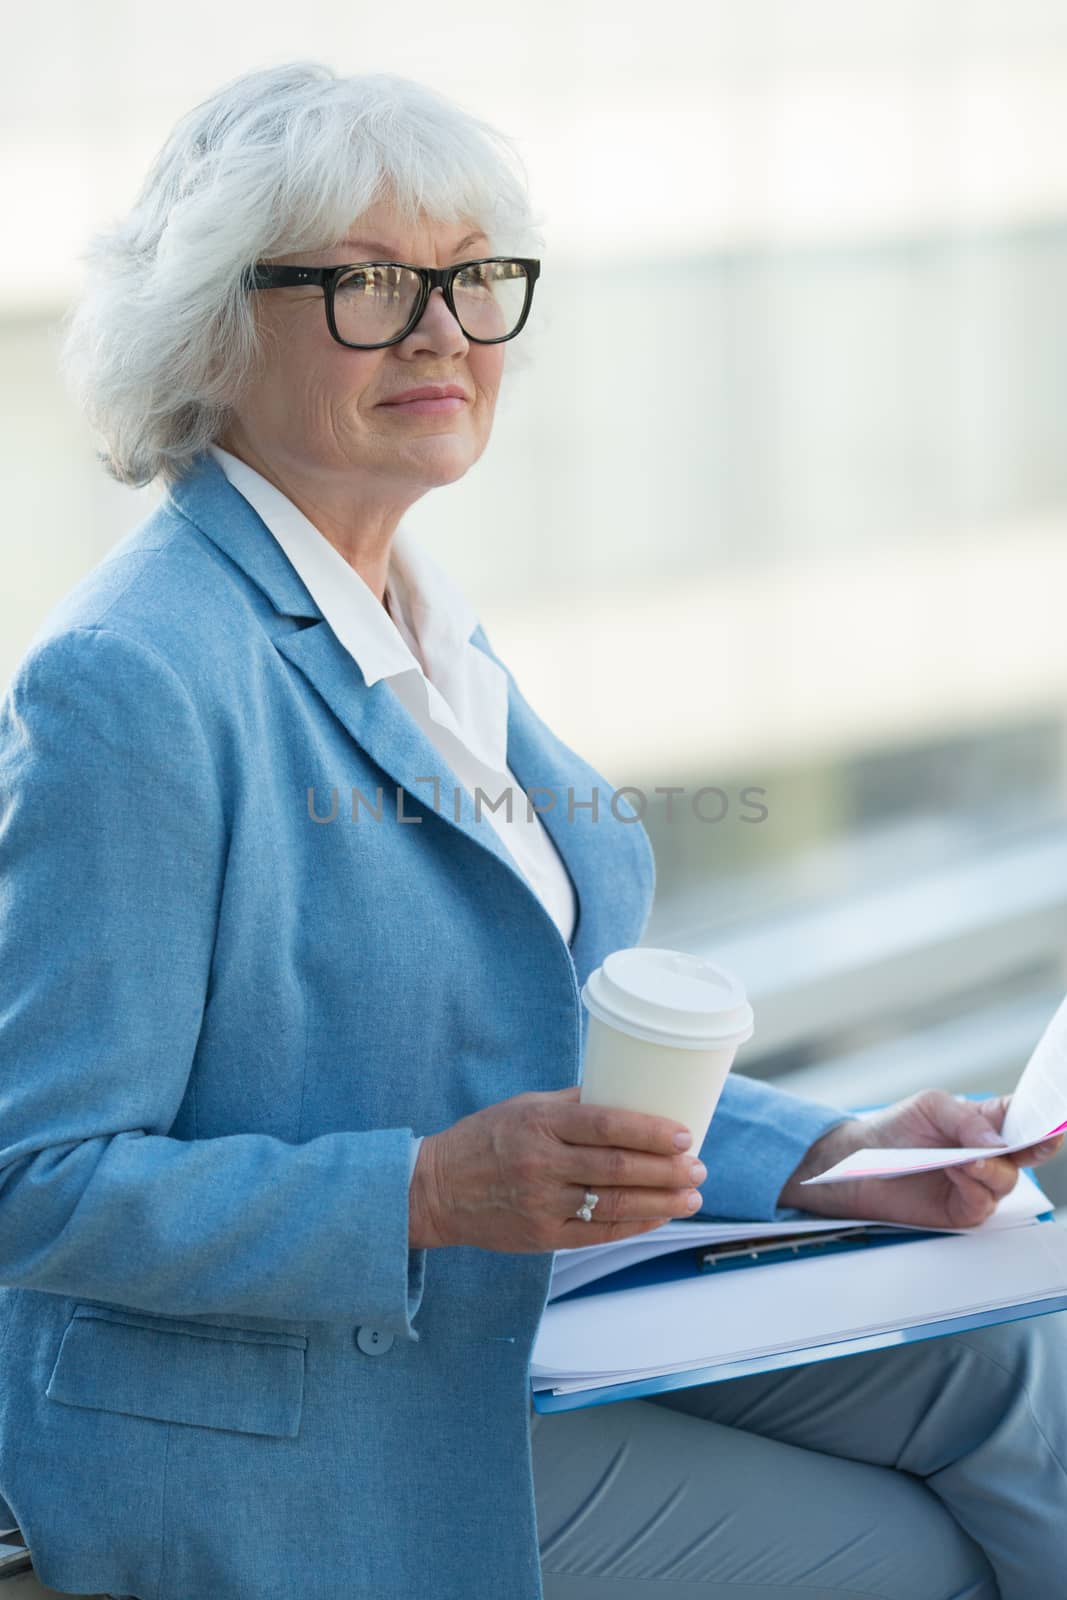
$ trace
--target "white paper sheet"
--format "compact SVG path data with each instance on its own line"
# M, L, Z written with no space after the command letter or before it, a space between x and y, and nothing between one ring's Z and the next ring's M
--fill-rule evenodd
M705 1275L659 1285L595 1295L547 1306L529 1364L532 1387L562 1392L622 1382L783 1351L799 1350L840 1340L1067 1294L1067 1228L1051 1221L1004 1230L979 1230L879 1249L761 1267L717 1277Z
M821 1232L858 1228L898 1231L897 1225L869 1219L829 1219L813 1217L783 1222L723 1222L675 1219L646 1234L596 1245L556 1252L548 1297L549 1301L625 1267L680 1250L726 1243L741 1238L768 1240L815 1236ZM1000 1202L990 1217L975 1230L917 1229L931 1233L992 1230L1024 1224L1052 1208L1049 1200L1026 1173L1021 1173L1014 1189Z
M1063 999L1029 1059L1015 1089L1003 1127L1005 1143L998 1146L939 1148L863 1148L804 1183L808 1186L864 1177L895 1177L952 1166L987 1157L1018 1152L1067 1130L1067 998Z

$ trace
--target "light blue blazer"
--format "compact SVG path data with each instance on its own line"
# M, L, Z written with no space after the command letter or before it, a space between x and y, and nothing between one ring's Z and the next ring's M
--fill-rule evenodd
M508 1097L576 1084L587 1025L578 987L608 952L640 941L654 895L648 835L606 780L550 732L509 677L508 759L520 782L558 795L544 820L574 882L580 913L570 948L471 800L424 737L383 680L369 690L274 538L209 455L47 617L11 680L0 714L0 1486L46 1586L178 1600L541 1600L529 1435L528 1361L548 1289L552 1255L408 1247L409 1141ZM813 1139L843 1115L734 1075L703 1147L705 1211L770 1219L781 1186ZM384 801L382 820L350 820L351 789ZM570 786L578 803L600 790L600 814L566 808Z

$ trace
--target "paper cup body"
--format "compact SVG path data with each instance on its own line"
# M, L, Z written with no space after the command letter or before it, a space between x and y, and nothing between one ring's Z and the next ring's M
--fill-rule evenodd
M633 1037L591 1015L581 1085L580 1101L663 1116L683 1123L692 1132L691 1154L696 1155L705 1138L737 1050L737 1044L713 1046L702 1050L677 1048Z
M692 1132L691 1152L696 1155L707 1133L738 1048L754 1032L752 1012L739 979L708 959L649 946L615 951L589 977L581 993L590 1017L581 1080L580 1101L648 1113L679 1121Z

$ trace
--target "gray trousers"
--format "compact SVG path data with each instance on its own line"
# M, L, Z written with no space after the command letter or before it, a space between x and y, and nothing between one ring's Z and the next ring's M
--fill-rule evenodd
M545 1600L782 1600L789 1594L803 1600L1067 1600L1067 1311L968 1332L651 1397L535 1416L531 1426L537 1516Z

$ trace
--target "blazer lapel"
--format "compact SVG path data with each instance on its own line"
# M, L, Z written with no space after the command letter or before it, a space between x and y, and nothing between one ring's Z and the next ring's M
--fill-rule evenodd
M293 617L322 619L322 613L285 552L247 500L232 486L214 457L204 451L190 472L166 489L165 498L180 516L199 530L265 594L280 615Z
M312 624L298 629L270 629L275 648L308 679L356 743L418 807L429 807L449 826L498 858L514 875L526 893L534 893L489 820L475 820L475 800L392 691L387 679L368 687L354 659L337 638L287 556L254 509L230 483L214 458L205 452L195 470L167 489L169 501L259 587L281 616L312 619ZM555 802L539 813L570 874L580 909L571 948L583 923L582 909L592 897L590 853L576 845L589 834L567 822L567 786L576 780L549 743L508 675L508 764L522 788L552 790ZM471 641L506 671L477 627ZM383 807L394 813L398 798L383 791ZM513 815L526 803L524 793L513 794ZM417 815L417 806L401 801L406 816ZM501 790L486 784L486 794L494 801ZM547 794L537 794L534 804L548 806ZM431 780L440 779L439 799ZM377 796L371 792L367 803L376 804Z
M514 869L514 863L489 821L475 821L474 798L391 689L388 679L381 679L368 688L354 660L324 620L315 625L277 635L274 639L275 649L303 673L364 753L399 787L400 797L382 786L384 814L396 814L398 805L403 807L403 815L411 817L424 806ZM369 804L376 804L377 796L373 792L366 797ZM491 799L497 797L491 788L486 788Z

